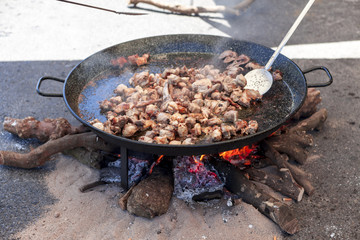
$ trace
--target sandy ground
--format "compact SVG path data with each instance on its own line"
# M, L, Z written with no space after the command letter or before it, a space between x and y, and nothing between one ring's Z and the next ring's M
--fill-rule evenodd
M174 197L167 213L163 215L150 220L134 216L120 209L117 204L118 199L122 196L122 189L114 185L107 185L98 187L92 191L84 193L79 192L79 187L85 184L98 179L98 171L90 168L69 157L58 154L56 168L45 178L50 192L58 199L56 204L50 206L41 218L29 225L26 229L19 233L14 237L26 240L45 239L128 239L136 240L153 239L242 239L263 240L276 238L281 239L282 234L279 228L270 220L265 217L250 205L243 203L233 207L228 207L224 201L215 201L205 204L189 204Z

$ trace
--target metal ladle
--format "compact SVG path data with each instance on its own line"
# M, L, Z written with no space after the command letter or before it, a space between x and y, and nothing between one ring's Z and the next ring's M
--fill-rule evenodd
M272 75L269 71L273 63L279 54L298 26L312 5L316 0L310 0L300 14L276 50L267 63L264 68L252 70L245 75L247 82L245 89L251 89L258 90L261 95L265 94L271 87L273 83L273 79Z

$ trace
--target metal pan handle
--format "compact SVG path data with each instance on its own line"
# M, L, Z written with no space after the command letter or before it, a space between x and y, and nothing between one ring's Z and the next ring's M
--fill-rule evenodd
M323 87L328 86L333 83L333 78L330 72L326 67L322 66L316 66L318 67L313 67L308 69L304 71L303 72L304 75L311 72L318 70L323 70L327 75L329 79L327 82L321 83L315 83L309 84L306 86L310 88L315 87Z
M45 77L41 77L38 81L36 88L37 93L42 96L47 97L63 97L63 94L61 93L45 93L40 90L40 87L43 81L48 80L50 80L64 83L65 81L65 80L49 76L43 76Z

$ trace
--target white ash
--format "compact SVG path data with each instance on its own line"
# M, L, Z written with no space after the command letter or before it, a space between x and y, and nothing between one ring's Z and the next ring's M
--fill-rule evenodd
M216 173L215 169L211 169L203 163L191 156L179 156L173 159L174 171L174 195L178 198L191 203L193 196L206 192L213 192L222 189L224 185Z

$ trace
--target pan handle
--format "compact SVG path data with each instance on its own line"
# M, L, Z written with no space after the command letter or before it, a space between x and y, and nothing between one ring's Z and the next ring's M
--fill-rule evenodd
M310 88L315 87L323 87L328 86L333 83L333 78L330 72L326 67L322 66L316 66L318 67L314 67L307 69L304 71L303 72L304 75L311 72L318 70L323 70L327 75L329 79L327 82L321 83L317 83L309 84L306 86Z
M64 83L65 81L65 80L49 76L43 76L45 77L41 77L38 81L36 88L37 93L42 96L49 97L63 97L63 95L61 92L60 94L56 93L45 93L40 90L40 87L43 81L48 80L50 80Z

